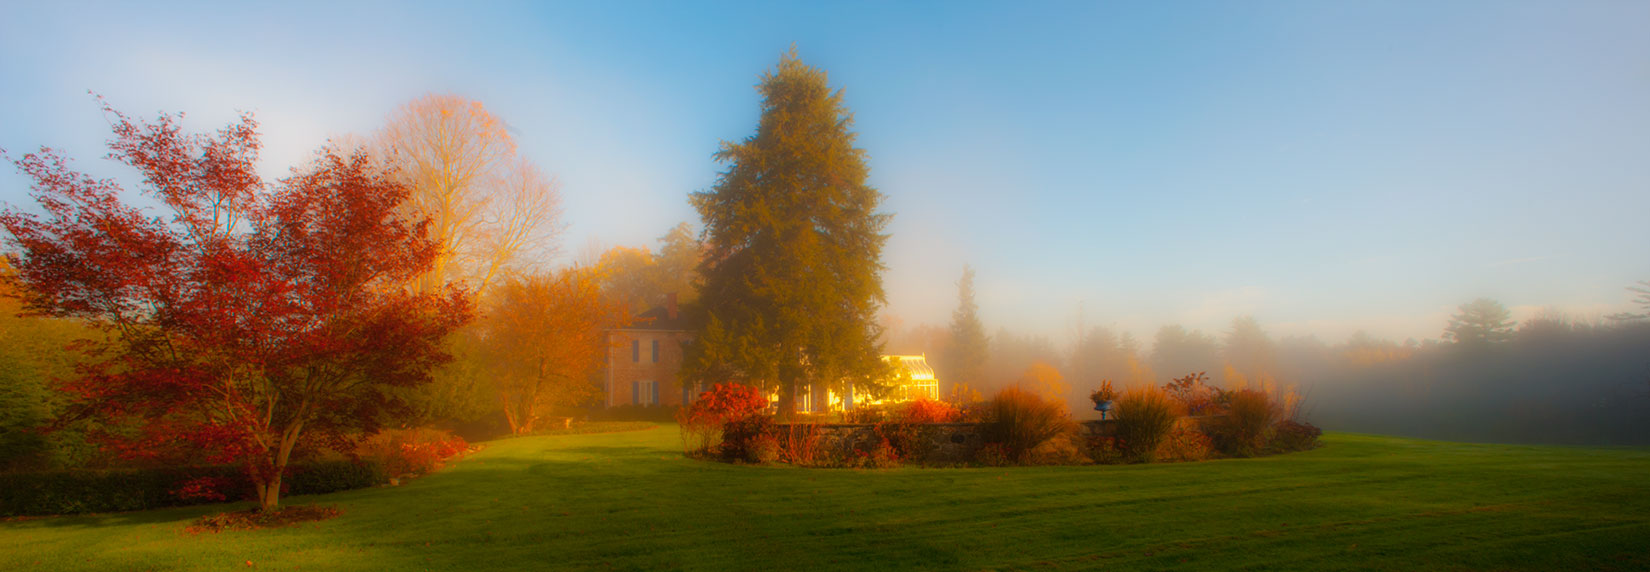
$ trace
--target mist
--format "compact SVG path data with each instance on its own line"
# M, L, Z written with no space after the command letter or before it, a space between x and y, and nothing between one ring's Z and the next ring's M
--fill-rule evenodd
M1082 326L1080 317L1061 337L1000 327L992 329L984 381L966 388L986 397L1007 386L1026 383L1025 375L1038 363L1055 367L1065 388L1055 390L1077 418L1099 418L1087 396L1105 380L1121 387L1165 383L1189 374L1204 373L1211 384L1231 390L1246 387L1299 396L1298 418L1328 430L1471 442L1583 445L1650 445L1650 319L1627 313L1586 321L1547 311L1518 322L1503 340L1482 344L1410 338L1400 343L1360 331L1339 342L1328 342L1316 335L1273 336L1264 324L1249 316L1237 316L1223 329L1204 331L1170 323L1145 338L1107 326ZM950 333L944 325L905 325L897 319L884 319L886 351L899 354L926 354L942 382L942 392L956 392L947 381Z

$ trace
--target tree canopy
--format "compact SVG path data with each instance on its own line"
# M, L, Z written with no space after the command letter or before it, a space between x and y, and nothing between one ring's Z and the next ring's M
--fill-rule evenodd
M1443 338L1465 347L1481 347L1511 339L1515 323L1511 318L1510 312L1497 301L1486 298L1478 298L1471 302L1459 306L1456 314L1451 317L1443 334Z
M21 255L13 259L28 310L45 315L80 319L105 330L117 345L95 355L64 388L73 401L68 416L128 422L97 437L127 458L238 463L249 469L262 508L275 507L286 462L301 443L346 446L349 436L374 430L402 405L389 390L428 382L430 369L448 359L441 339L469 318L469 298L463 291L409 292L399 286L427 271L439 252L423 220L407 216L401 206L410 192L359 154L321 153L309 168L271 186L259 178L255 166L260 147L255 121L248 115L211 136L183 133L175 116L162 115L155 123L135 122L105 106L114 123L110 157L136 168L143 175L144 191L172 212L171 220L151 216L122 200L120 185L70 170L67 159L48 150L24 156L16 164L33 181L32 194L45 216L5 209L0 219Z
M598 386L590 381L593 373L600 367L607 348L604 328L623 327L627 322L621 306L603 297L591 270L574 267L549 275L506 276L490 298L489 311L479 325L488 342L483 353L485 367L512 433L528 433L551 407L581 405L601 395Z
M823 384L837 389L846 383L872 384L889 369L881 360L876 312L885 299L881 278L884 229L892 216L878 211L883 195L867 183L866 153L857 147L841 91L830 91L825 71L805 65L793 51L782 57L776 69L764 74L757 88L763 99L757 133L740 142L723 142L716 159L729 165L712 189L692 194L691 201L703 220L706 252L699 269L704 282L699 298L707 318L705 330L688 350L682 374L688 380L709 383L736 381L780 389L783 410L790 410L798 384Z
M978 306L975 301L974 284L974 270L966 264L958 284L958 308L954 311L950 328L951 342L947 348L942 364L947 382L978 387L984 380L985 368L989 355L989 339L984 332L984 326L978 316Z

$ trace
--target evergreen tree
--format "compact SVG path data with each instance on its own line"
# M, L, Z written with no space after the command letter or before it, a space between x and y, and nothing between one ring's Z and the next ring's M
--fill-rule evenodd
M703 220L706 251L699 270L704 283L699 295L708 326L686 354L682 374L687 381L713 382L737 381L780 390L782 412L793 411L796 390L805 383L839 390L850 382L860 389L876 384L890 369L881 359L876 312L885 300L880 274L886 226L892 215L876 212L883 195L867 184L866 152L855 147L851 113L843 106L842 91L831 92L824 71L803 64L792 49L757 87L763 98L757 133L739 143L723 142L716 160L730 165L711 190L693 193L691 201Z
M1443 333L1443 337L1464 347L1481 347L1511 339L1515 322L1511 319L1509 311L1498 302L1487 298L1478 298L1472 302L1458 306L1459 312L1450 318L1450 322Z
M1240 316L1232 321L1232 329L1227 332L1222 347L1222 352L1227 364L1241 374L1249 378L1278 375L1277 345L1261 327L1253 316Z
M989 350L988 339L984 332L983 325L977 314L978 309L973 286L975 272L966 264L959 284L959 306L954 312L950 330L952 341L944 357L945 376L954 384L965 384L971 387L979 387L983 381Z

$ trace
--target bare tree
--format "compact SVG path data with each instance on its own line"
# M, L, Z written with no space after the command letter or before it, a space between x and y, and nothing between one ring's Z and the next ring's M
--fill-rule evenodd
M377 151L413 191L406 205L431 220L431 236L443 250L430 271L417 280L415 287L426 292L457 281L482 294L504 270L528 265L553 253L560 233L560 199L555 183L530 161L517 155L517 147L504 122L487 111L480 102L456 96L431 94L412 101L395 111L377 138Z

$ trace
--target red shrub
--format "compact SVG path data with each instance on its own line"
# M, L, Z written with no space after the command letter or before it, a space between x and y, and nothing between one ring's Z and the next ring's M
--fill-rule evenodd
M1207 384L1208 379L1202 371L1179 378L1163 386L1169 397L1180 405L1187 415L1211 415L1220 413L1228 394Z
M696 423L722 425L730 421L743 418L760 413L768 407L769 400L757 387L728 383L726 384L715 384L711 390L702 393L699 397L686 411L686 417L691 422Z
M448 459L468 451L469 445L465 440L446 431L430 429L385 430L361 442L356 452L358 456L372 459L380 463L388 475L423 474L433 471Z
M952 404L942 401L920 399L908 403L901 409L899 417L901 422L909 424L949 423L958 421L961 417L961 411Z
M691 455L714 453L726 436L726 428L729 424L759 416L768 406L768 398L758 389L751 386L729 383L714 385L711 390L703 392L692 405L679 409L676 415L682 435L685 451ZM735 444L742 454L744 443Z
M191 502L221 502L228 499L222 491L228 488L236 487L237 483L230 479L222 477L198 477L182 481L177 488L169 491L171 495L180 500Z
M781 456L784 461L799 466L814 466L819 463L819 450L820 438L819 425L812 423L794 423L789 426L782 444Z

